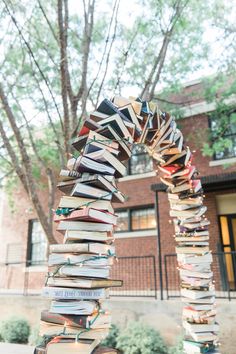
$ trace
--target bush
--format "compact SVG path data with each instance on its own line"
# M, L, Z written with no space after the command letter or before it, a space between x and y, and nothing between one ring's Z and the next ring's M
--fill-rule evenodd
M108 335L102 342L101 345L106 346L112 348L116 348L117 346L117 338L120 332L119 328L116 325L112 324Z
M13 317L8 320L6 320L1 323L0 330L0 337L2 337L3 341L11 343L27 343L30 332L30 327L27 321L28 320L26 320L22 318Z
M121 350L126 354L167 354L168 352L167 348L164 343L163 340L158 332L152 328L139 322L135 323L131 323L118 335L117 342L117 349Z
M169 348L169 354L182 354L183 352L183 339L184 338L180 337L177 342L176 346L172 347Z
M42 343L43 337L42 338L39 334L39 326L34 326L36 327L31 328L30 334L28 340L28 344L34 346L38 345Z

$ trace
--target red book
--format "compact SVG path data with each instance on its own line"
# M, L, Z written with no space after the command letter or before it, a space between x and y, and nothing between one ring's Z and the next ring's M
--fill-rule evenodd
M181 167L183 166L179 166L169 165L170 166L161 167L163 166L158 166L159 170L167 175L170 176L176 173L183 168Z
M98 129L102 127L101 126L89 118L86 118L78 134L78 136L83 136L89 133L91 129L92 131L93 129L93 131Z
M103 223L116 225L117 217L117 216L111 213L102 211L96 209L90 208L83 208L85 209L80 209L72 211L70 214L66 215L54 215L54 220L55 222L66 221L84 221L99 222Z

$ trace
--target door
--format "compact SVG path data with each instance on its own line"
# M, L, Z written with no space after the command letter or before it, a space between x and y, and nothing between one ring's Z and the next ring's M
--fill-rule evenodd
M227 275L227 279L229 284L230 290L236 290L236 214L231 214L229 215L220 215L219 217L221 232L222 251L225 253L225 262Z

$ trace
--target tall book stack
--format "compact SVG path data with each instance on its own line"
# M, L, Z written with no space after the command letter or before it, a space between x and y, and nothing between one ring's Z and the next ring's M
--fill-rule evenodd
M43 291L44 295L52 299L50 309L41 313L41 332L46 342L35 351L39 354L46 353L51 354L78 353L91 354L107 334L111 323L111 317L103 307L102 300L108 297L108 287L122 286L122 280L110 279L110 269L114 260L115 253L113 233L117 220L111 202L124 203L125 197L117 187L116 179L127 174L124 162L130 158L133 143L144 143L149 153L158 164L162 182L168 186L168 195L171 209L170 214L174 219L177 245L176 250L178 258L181 281L181 291L185 305L183 312L183 325L186 331L186 337L184 341L184 349L186 353L200 353L207 349L214 350L216 346L218 326L215 320L215 309L214 302L215 296L211 268L212 257L209 248L208 220L204 216L206 209L203 205L201 182L197 177L196 167L192 165L192 155L188 147L183 144L183 137L174 120L169 114L160 112L155 104L130 97L129 99L117 96L112 100L105 99L85 121L73 144L74 154L68 161L66 170L61 170L57 187L63 193L54 217L58 231L64 235L63 244L50 245L49 264L49 271L45 287Z
M41 313L40 333L45 339L44 351L49 354L72 353L92 353L102 340L107 336L111 323L111 316L103 306L103 300L108 297L108 288L122 286L122 280L110 279L110 270L114 261L115 253L113 232L117 221L117 217L112 206L112 202L124 203L125 197L117 187L116 178L126 175L126 167L123 162L131 156L131 148L135 137L140 135L140 127L138 119L131 103L120 109L110 101L105 99L93 113L85 121L78 135L72 144L74 152L67 164L67 169L61 170L57 187L63 193L53 219L57 225L57 230L64 235L63 243L50 245L48 264L49 270L46 284L43 290L43 295L52 299L50 309ZM138 102L135 106L142 106Z
M158 168L161 181L167 186L168 197L170 205L170 216L172 217L175 230L176 249L178 266L181 282L181 296L184 303L183 314L183 326L185 330L185 337L183 343L184 352L189 354L194 353L217 352L218 339L217 334L219 327L216 321L215 298L215 288L212 280L213 274L211 270L212 256L209 247L209 222L205 216L207 209L203 204L203 192L197 169L192 162L193 157L189 147L184 144L182 134L177 127L174 119L166 113L160 113L156 118L157 120L158 130L153 132L149 145L149 150L154 159L158 162Z

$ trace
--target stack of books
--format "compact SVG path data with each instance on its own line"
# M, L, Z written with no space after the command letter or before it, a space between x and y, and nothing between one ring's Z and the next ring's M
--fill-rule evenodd
M215 298L215 290L212 278L213 274L211 270L212 256L209 247L209 222L205 216L207 209L203 204L203 192L200 179L198 177L198 172L193 163L193 157L189 147L184 144L183 138L182 134L177 127L174 119L166 113L160 113L156 118L156 123L157 129L153 129L148 146L150 153L157 162L161 181L167 186L168 197L170 205L170 215L173 219L173 223L175 228L175 239L177 243L176 249L178 265L181 282L181 292L182 300L185 304L183 310L183 325L186 335L183 344L184 352L189 354L191 353L216 352L219 326L216 321ZM145 136L149 136L150 129Z
M110 271L115 258L115 252L113 232L117 222L112 203L121 203L125 202L125 197L118 189L116 179L126 175L125 161L131 156L131 148L135 138L140 136L142 116L137 117L134 109L141 108L141 103L127 104L120 108L112 102L105 99L93 113L85 120L82 128L72 143L73 149L73 155L69 158L66 169L61 170L57 187L62 193L58 207L55 212L54 219L58 231L63 234L63 243L50 245L48 263L49 269L43 295L52 299L50 309L41 313L40 334L45 338L45 345L37 349L36 353L44 352L49 354L58 353L77 353L90 354L108 334L111 323L111 316L103 306L103 300L108 297L109 288L122 286L122 280L110 279Z
M176 245L181 281L181 294L186 305L183 311L183 325L186 331L186 337L184 341L184 349L186 353L195 353L214 350L216 346L218 326L215 320L215 295L211 267L212 258L209 248L208 220L204 216L206 209L203 205L203 195L201 182L197 177L197 171L192 162L192 155L188 147L184 145L182 134L176 125L174 118L167 113L160 112L156 104L131 97L129 99L117 96L110 100L104 99L94 112L87 118L72 145L74 149L74 155L68 160L67 169L61 170L57 187L63 194L54 217L58 231L64 235L63 244L50 245L49 264L49 272L43 294L52 299L50 310L41 312L41 333L45 339L45 344L37 348L35 353L62 354L68 352L90 354L107 334L111 323L111 317L103 307L102 302L108 295L108 287L122 286L122 280L110 279L110 271L115 254L113 233L117 220L111 202L121 203L125 202L125 197L117 187L116 179L126 174L125 161L130 158L133 143L145 144L149 153L158 164L162 182L167 185L171 210L170 215L174 218Z

